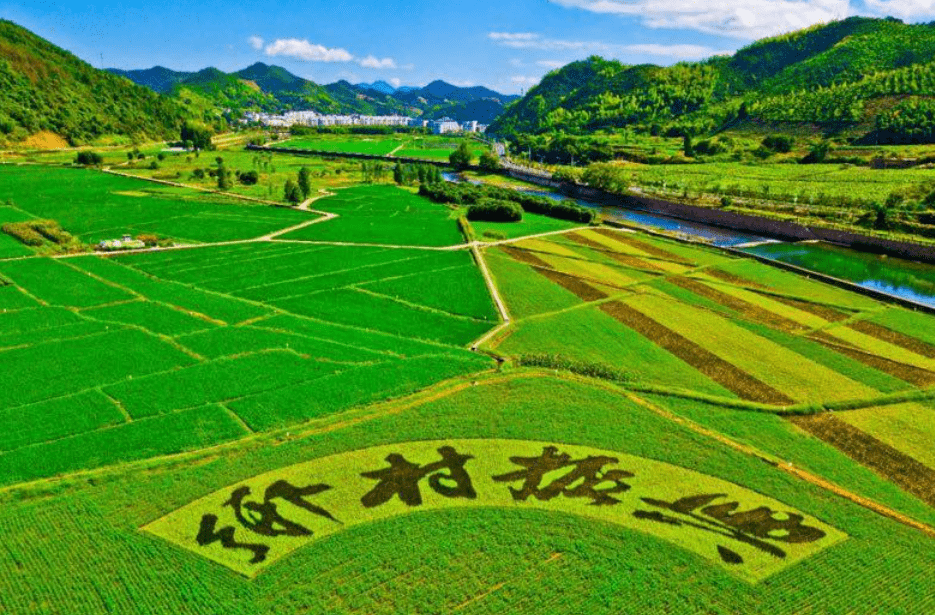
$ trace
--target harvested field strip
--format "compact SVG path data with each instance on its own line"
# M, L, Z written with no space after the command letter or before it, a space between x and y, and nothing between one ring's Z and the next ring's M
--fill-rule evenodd
M779 331L758 323L738 321L740 325L752 332L825 367L883 393L893 393L915 389L908 383L889 374L874 368L816 340Z
M935 404L931 401L918 403L893 404L889 405L863 408L858 410L836 413L835 417L882 441L930 468L935 469L935 447L931 446L935 438Z
M600 306L603 311L623 324L665 349L724 387L746 400L775 405L793 405L793 400L687 339L631 307L621 302L611 302Z
M513 260L536 267L545 268L550 268L549 264L528 250L507 246L500 246L499 249L511 257Z
M748 259L738 259L718 266L719 269L747 278L751 277L771 292L800 299L805 298L809 301L854 311L879 309L881 304L862 295L841 289Z
M935 327L931 327L931 316L899 308L890 308L871 315L865 319L931 345L935 345Z
M818 334L809 337L836 351L877 370L891 375L919 387L925 387L935 384L935 373L919 367L899 362L871 353L865 352L826 335Z
M598 262L591 258L584 257L580 255L574 258L561 257L552 255L542 255L541 257L553 269L572 276L588 279L609 286L619 288L625 288L646 280L648 276L638 276L630 274L618 268Z
M510 244L514 247L528 251L572 258L581 258L578 254L569 247L553 241L548 238L540 239L528 239Z
M638 257L614 251L603 245L585 236L581 233L574 233L565 236L574 241L599 252L626 267L652 273L658 273L664 271L662 268L650 261L638 258Z
M839 343L859 349L864 352L897 362L921 368L928 371L935 372L935 359L931 359L899 346L856 330L848 326L840 325L822 330L821 332L834 339Z
M805 417L797 417L789 419L798 427L840 450L848 456L919 498L930 506L935 507L935 471L855 427L838 419L831 412Z
M587 302L597 301L608 297L608 295L600 290L589 285L579 278L560 272L540 267L534 267L535 271Z
M625 287L641 282L627 277L602 265L585 261L569 263L565 258L542 253L542 258L523 249L501 247L501 249L518 262L532 266L534 270L562 286L573 292L581 298L594 295L595 288L589 286L590 290L584 288L580 285L600 285L621 290ZM602 291L598 291L604 296L593 299L584 299L588 301L594 301L609 296ZM589 275L574 275L581 272L588 274L596 274L596 278ZM564 284L573 284L578 291ZM606 281L601 276L614 278ZM579 291L586 294L582 296Z
M851 314L829 307L806 301L769 293L762 294L773 300L789 306L801 311L810 313L828 322L834 323L844 321L851 318Z
M745 302L787 321L787 326L790 331L816 330L828 327L829 321L808 310L800 309L796 306L778 300L774 296L749 289L726 285L715 281L706 281L707 284L730 296Z
M487 250L485 259L497 286L508 307L509 312L514 319L523 319L537 314L560 311L578 304L578 300L574 295L555 285L533 271L531 267L513 259L498 250Z
M858 320L847 325L848 327L865 334L886 342L906 349L912 352L930 359L935 359L935 346L922 341L918 339L901 333L869 321L863 320Z
M747 318L787 332L801 331L803 327L794 321L778 315L761 307L715 289L697 280L680 276L673 276L668 278L668 282L713 301L738 313Z
M756 379L780 391L785 395L800 402L816 403L849 399L863 399L875 396L879 392L829 369L748 330L720 315L663 297L643 293L627 299L629 305L690 340Z
M729 272L719 268L711 268L705 271L707 275L720 281L736 286L760 289L766 289L767 287L749 279Z
M647 242L633 237L633 234L617 232L607 229L595 229L594 232L611 238L618 242L622 243L663 260L691 267L697 266L697 263L685 259L671 252L658 247Z

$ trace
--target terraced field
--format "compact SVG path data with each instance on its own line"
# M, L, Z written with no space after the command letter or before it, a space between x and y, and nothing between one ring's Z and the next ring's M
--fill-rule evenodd
M0 246L0 613L518 613L928 613L935 608L935 454L935 336L932 318L711 249L633 232L529 218L519 225L475 225L472 233L501 232L471 245L460 234L453 211L389 185L340 189L314 206L334 216L191 197L186 190L59 168L83 180L85 217L53 203L52 193L21 191L3 215L57 215L64 228L87 239L124 219L163 229L189 215L200 217L199 244L180 249L46 258ZM210 228L217 212L242 208L264 224ZM139 196L109 200L112 180Z

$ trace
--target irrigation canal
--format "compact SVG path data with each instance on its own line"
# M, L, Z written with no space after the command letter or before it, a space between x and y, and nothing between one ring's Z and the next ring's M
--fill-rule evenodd
M935 265L911 261L862 251L822 242L788 242L734 231L724 228L682 220L647 211L608 206L578 199L579 205L599 210L605 219L658 231L663 231L725 248L732 248L764 258L785 263L852 283L867 289L888 294L906 300L935 308ZM522 190L525 192L558 200L567 199L563 194L544 190ZM457 181L457 175L445 173L446 180Z

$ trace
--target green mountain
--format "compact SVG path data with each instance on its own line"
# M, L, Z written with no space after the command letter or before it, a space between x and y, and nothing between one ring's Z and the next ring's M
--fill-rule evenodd
M183 112L177 103L118 76L97 69L10 21L0 20L0 143L13 146L35 135L53 133L71 145L88 143L113 135L127 135L138 139L178 137Z
M737 121L812 124L824 129L843 130L866 135L881 133L892 141L920 139L920 135L901 135L895 119L906 116L891 112L895 106L922 120L935 112L929 97L935 96L935 25L908 25L894 19L873 19L856 17L753 43L730 57L715 57L706 61L662 67L648 65L630 66L596 57L573 63L548 75L522 99L510 106L491 127L499 134L561 132L583 134L624 127L639 132L682 134L706 134Z

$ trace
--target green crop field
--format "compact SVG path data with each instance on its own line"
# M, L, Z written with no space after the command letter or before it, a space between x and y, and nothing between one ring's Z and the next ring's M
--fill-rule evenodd
M400 135L392 137L337 135L339 136L318 138L296 137L275 145L280 147L321 152L349 153L422 159L430 161L447 161L450 154L455 151L462 142L467 142L475 159L489 148L480 143L460 137L442 136L418 136Z
M5 219L52 218L87 244L103 234L150 232L184 245L108 254L35 252L7 236L0 244L0 571L0 613L229 615L267 613L762 613L932 613L935 576L935 319L712 248L599 226L588 228L529 214L516 225L475 223L461 235L459 212L392 185L359 185L345 177L305 211L85 170L32 167L0 168L14 204L0 209Z

